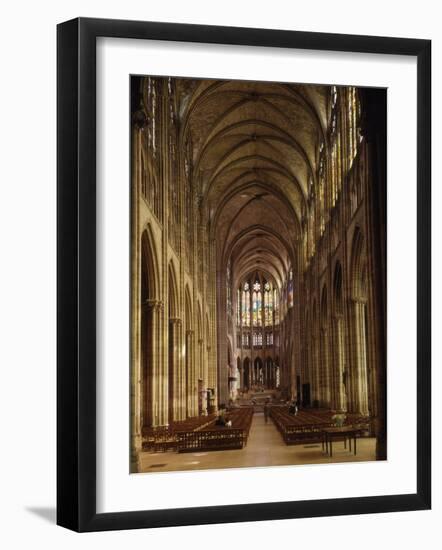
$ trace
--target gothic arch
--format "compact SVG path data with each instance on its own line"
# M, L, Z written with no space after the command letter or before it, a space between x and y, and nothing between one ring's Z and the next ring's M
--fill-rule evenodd
M150 224L148 224L146 228L143 230L141 238L141 270L142 274L141 279L141 286L147 284L149 294L147 299L158 299L159 291L159 266L154 237ZM144 277L143 274L143 269L144 271Z
M352 357L350 387L351 399L351 408L355 411L365 416L369 414L369 402L370 400L369 391L367 361L367 270L365 248L365 240L362 232L360 228L356 227L354 232L351 251L351 292L350 315L352 332L351 333L351 341Z
M357 226L354 231L352 243L351 254L350 273L351 271L351 293L353 299L366 299L366 265L365 242L364 236L359 226Z
M141 283L140 302L141 314L140 337L141 376L142 382L141 386L142 412L142 423L143 427L147 427L152 426L155 421L153 411L153 378L155 355L154 351L155 343L158 333L157 317L158 313L157 309L158 305L156 301L158 289L158 265L151 228L148 226L143 232L141 238Z

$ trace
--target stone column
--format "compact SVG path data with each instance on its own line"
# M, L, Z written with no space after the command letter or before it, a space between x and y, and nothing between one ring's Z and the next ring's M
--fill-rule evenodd
M197 399L198 405L200 400L199 387L199 380L202 380L202 386L203 390L202 399L202 410L203 414L207 408L206 397L206 387L204 375L204 341L201 337L198 340L198 368L197 391ZM198 415L200 412L198 409Z
M333 321L335 349L334 368L334 398L333 407L339 410L347 410L346 393L344 383L344 370L345 362L343 337L344 333L343 328L343 314L335 314Z
M187 409L189 417L197 416L198 414L196 378L195 374L194 355L194 330L186 330L186 362L187 384Z
M326 407L330 407L330 387L329 364L329 356L328 335L328 331L326 325L321 328L321 394L321 405Z
M210 345L206 345L206 360L204 366L203 376L204 384L205 387L211 387L210 383L209 372L209 367L210 353L211 349Z
M132 135L133 152L131 198L132 204L137 206L133 208L132 224L131 261L131 338L131 453L131 472L137 472L139 468L139 454L142 448L142 389L141 340L140 336L141 320L140 295L140 274L141 270L140 253L139 205L141 164L140 160L141 142L141 130L134 124ZM145 120L142 112L140 120Z
M170 337L172 341L172 346L171 357L173 369L169 378L169 384L171 391L173 403L170 408L172 412L172 417L168 420L184 420L182 404L183 400L182 375L182 360L181 339L182 321L178 318L169 318L170 330Z
M312 369L313 373L312 380L312 404L315 402L320 403L320 379L319 372L318 349L318 340L316 334L312 334Z
M161 330L161 322L162 302L155 300L147 300L144 305L148 310L150 328L150 345L147 351L148 355L148 362L151 371L150 373L151 395L145 396L146 401L143 406L152 413L148 414L151 419L152 426L161 426L167 424L168 373L164 373L164 366L161 355L162 350L160 344L162 335ZM166 395L164 395L164 389L166 389ZM166 412L163 411L165 405Z
M353 316L352 314L353 322L353 372L352 372L354 399L354 407L356 412L362 415L369 415L368 400L368 384L367 371L366 348L365 325L365 310L366 304L364 300L358 299L353 299L352 302Z

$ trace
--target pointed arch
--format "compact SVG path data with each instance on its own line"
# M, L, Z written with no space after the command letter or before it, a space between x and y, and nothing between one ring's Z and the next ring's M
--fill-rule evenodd
M352 324L351 328L352 346L351 378L350 382L351 400L350 406L352 410L365 416L370 414L369 405L371 397L369 391L367 361L368 330L367 321L367 265L365 249L365 240L361 229L357 226L354 232L352 241L350 270L351 276L351 314Z
M158 262L153 234L149 224L142 233L140 242L141 252L140 256L141 260L141 276L140 307L141 311L140 334L141 387L142 417L142 422L143 428L152 426L154 421L153 406L153 390L154 354L153 349L158 330L153 320L156 314L155 310L159 287L159 275Z
M353 236L351 251L351 261L350 265L351 281L351 294L354 299L366 299L366 269L365 246L365 241L363 233L359 226L356 226Z
M141 287L146 286L148 294L147 299L158 299L159 287L159 265L158 258L153 233L149 223L143 231L141 237Z

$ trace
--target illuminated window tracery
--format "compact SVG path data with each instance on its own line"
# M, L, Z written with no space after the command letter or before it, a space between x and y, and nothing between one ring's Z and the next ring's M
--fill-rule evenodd
M244 285L242 295L242 323L243 327L250 327L250 295L249 284L246 282Z
M254 282L253 289L252 305L253 311L253 326L262 326L262 300L261 285L258 280Z
M273 298L274 308L274 324L277 325L279 324L279 303L278 292L276 288L275 288L273 292L274 294Z
M264 304L265 326L272 326L273 322L273 294L271 286L269 283L265 283L264 288Z

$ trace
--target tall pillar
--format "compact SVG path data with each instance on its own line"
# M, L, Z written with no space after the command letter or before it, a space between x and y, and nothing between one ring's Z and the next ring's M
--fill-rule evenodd
M202 409L201 413L204 413L207 408L207 402L206 398L207 394L205 390L207 389L206 382L204 375L204 341L201 337L198 340L198 368L197 391L197 400L199 406L200 397L199 390L200 392L199 385L199 379L203 382L201 383L203 393L201 397L202 403ZM199 407L198 409L198 414L200 414Z
M313 334L312 337L312 390L312 404L314 403L319 404L321 396L320 391L319 361L318 355L319 350L318 341L316 334Z
M164 360L162 343L163 337L162 328L163 324L162 319L163 307L163 303L157 300L148 300L144 305L148 310L150 325L150 345L147 351L148 355L148 363L151 367L150 372L151 395L145 396L144 407L151 412L147 415L151 418L152 427L168 425L168 361Z
M192 417L198 415L197 382L195 373L194 354L194 330L186 330L186 363L187 385L187 416Z
M139 471L139 454L142 449L142 377L140 329L141 328L140 293L141 264L140 257L140 247L139 208L133 208L132 224L131 263L131 336L131 437L131 458L130 471L134 473ZM131 186L132 204L138 205L140 190L140 180L141 164L140 160L141 146L141 133L139 128L134 127L132 134L133 153L132 174L133 185Z
M326 325L321 328L321 405L326 407L330 407L331 403L330 379L329 366L329 344L328 331Z
M353 313L352 317L353 321L353 371L352 373L353 385L354 411L362 415L369 415L368 398L368 383L367 370L366 347L365 324L365 309L366 305L365 301L358 299L352 299L352 305Z
M333 377L334 397L332 405L336 410L347 411L346 395L344 383L344 368L345 364L344 347L344 343L343 339L344 335L343 326L343 314L335 314L333 321L334 339L335 344L334 349L335 353L333 369Z
M170 395L172 399L172 403L170 406L170 410L173 416L168 420L182 420L186 417L183 411L182 362L181 336L182 326L181 318L169 318L170 335L172 346L171 352L169 360L171 360L173 368L169 370L169 385Z

